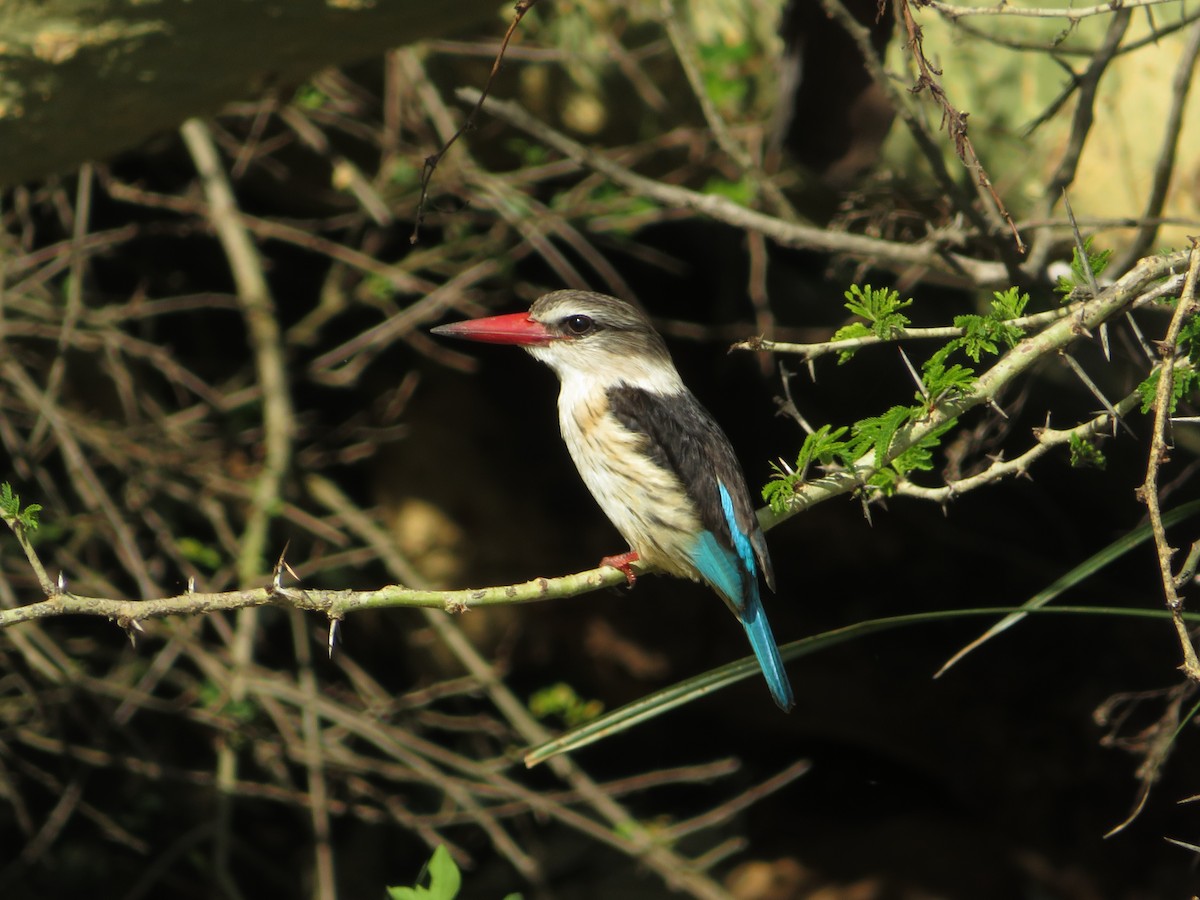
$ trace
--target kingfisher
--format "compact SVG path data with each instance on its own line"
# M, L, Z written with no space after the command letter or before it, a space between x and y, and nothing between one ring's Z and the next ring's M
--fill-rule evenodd
M475 341L519 346L552 369L560 381L558 409L561 434L584 483L631 550L601 559L600 565L621 569L631 587L636 579L631 564L638 561L672 575L704 582L721 597L743 626L776 705L788 712L794 705L793 693L760 599L759 574L774 591L774 574L766 542L734 451L722 429L682 381L663 340L640 308L613 297L581 290L559 290L538 298L526 312L463 321L432 328L433 333Z

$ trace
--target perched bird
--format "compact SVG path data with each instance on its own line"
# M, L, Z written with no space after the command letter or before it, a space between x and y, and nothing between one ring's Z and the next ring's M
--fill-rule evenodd
M663 341L644 314L629 303L596 293L567 289L543 295L525 312L459 322L431 329L438 334L482 342L518 345L556 372L561 384L558 406L561 434L586 486L629 545L630 552L600 560L623 571L631 585L636 580L630 564L638 560L674 575L705 582L722 598L742 624L776 703L787 712L794 704L793 693L760 600L759 571L774 590L774 576L767 547L734 452L721 428L682 382Z

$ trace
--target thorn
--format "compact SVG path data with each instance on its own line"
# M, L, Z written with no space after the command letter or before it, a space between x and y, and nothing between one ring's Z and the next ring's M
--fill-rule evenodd
M1105 410L1113 420L1115 424L1119 424L1132 437L1136 439L1136 435L1133 431L1121 418L1112 404L1104 395L1098 387L1069 353L1064 352L1060 353L1081 381L1101 404Z
M328 655L331 660L336 646L339 642L340 628L342 620L339 618L331 618L328 637Z
M1085 245L1071 206L1066 188L1062 191L1064 206L1071 226L1077 253L1087 282L1087 286L1093 299L1099 295L1099 288L1089 260Z
M898 346L897 348L903 361L909 372L921 395L927 403L930 399L929 394L924 384L903 348Z
M286 563L285 556L291 541L287 541L281 552L273 571L273 586L274 590L278 591L282 590L282 576L285 569L291 573L290 566Z
M67 593L67 583L64 571L60 571L57 582L57 591L59 594L63 594Z
M869 499L866 492L862 492L860 496L864 517L867 522L868 526L873 527L873 522L870 507Z
M140 622L135 618L122 616L118 618L118 623L125 632L133 647L137 647L137 635L146 632Z
M193 575L188 577L187 586L187 593L191 594L195 593L195 576Z

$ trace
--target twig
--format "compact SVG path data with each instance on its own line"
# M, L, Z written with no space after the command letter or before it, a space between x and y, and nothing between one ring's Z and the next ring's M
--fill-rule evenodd
M329 793L317 705L320 694L314 669L306 619L298 610L292 610L289 619L298 668L297 685L307 699L300 707L305 765L314 845L315 869L315 882L313 894L315 900L337 900L334 858L331 837Z
M810 770L813 764L807 760L799 760L759 784L748 789L736 797L707 812L676 824L667 830L672 843L701 830L718 826L765 797L780 790Z
M1104 288L1097 298L1082 302L1072 316L1059 319L1038 333L1027 337L1006 353L976 381L972 390L960 396L949 397L937 402L927 416L900 429L888 450L887 459L891 460L953 419L974 408L996 399L1002 389L1044 357L1066 346L1081 336L1080 328L1090 329L1118 314L1137 301L1142 292L1153 287L1155 282L1186 262L1188 254L1180 252L1169 256L1145 258L1114 283ZM759 518L764 527L783 521L815 504L860 489L863 474L874 470L876 461L873 449L846 469L827 472L819 478L798 486L786 509L779 514L769 510L760 511Z
M961 212L982 234L990 231L989 224L962 185L948 170L942 149L924 121L913 108L912 93L902 91L884 65L872 42L871 30L864 25L849 11L841 0L820 0L823 10L845 30L855 42L868 73L877 87L888 98L891 106L904 123L924 158L941 192L952 201L955 209Z
M436 153L425 158L421 181L421 191L416 213L413 231L410 237L410 243L415 244L419 238L419 231L424 219L424 212L429 186L440 161L462 134L471 127L491 88L492 84L500 69L505 52L517 27L528 11L536 4L538 0L519 0L514 7L514 16L502 40L486 82L477 102L462 124Z
M977 183L990 199L994 209L1008 226L1019 254L1024 254L1027 248L1012 217L989 177L968 135L967 113L961 112L951 104L940 80L941 71L928 62L923 50L922 31L912 14L910 0L896 0L897 18L904 26L908 39L907 44L918 69L918 80L911 90L915 95L927 90L941 108L943 115L942 121L954 146L956 154L964 165L975 174Z
M677 57L716 142L751 182L755 191L766 198L776 212L786 219L795 221L797 213L778 186L771 181L742 145L735 139L706 89L700 68L694 40L682 21L678 7L672 0L663 0L661 18Z
M728 900L728 894L714 881L659 840L567 757L559 756L549 762L553 772L572 786L614 829L622 834L630 852L659 874L668 885L686 890L699 900ZM530 713L526 706L497 675L496 671L479 653L456 625L444 616L431 611L425 618L469 672L479 680L493 702L518 733L531 744L539 744L549 740L550 734ZM400 571L409 568L380 529L354 508L333 485L321 479L309 478L309 488L346 518L352 530L375 545L385 561L399 562ZM618 583L625 575L610 566L595 571L605 573L609 583ZM621 577L615 580L608 573Z
M871 260L873 264L903 271L914 266L926 268L975 286L1004 287L1010 282L1008 268L1002 264L944 250L932 242L913 244L883 240L863 235L832 231L785 221L743 207L720 195L701 193L641 176L608 158L589 149L531 116L515 103L482 97L477 90L462 87L455 94L466 103L482 103L483 110L522 130L588 169L598 172L635 194L672 207L688 208L734 227L759 232L782 246L804 248L844 254Z
M1008 477L1026 475L1033 463L1053 449L1069 444L1072 438L1081 439L1101 434L1109 428L1113 420L1112 414L1106 411L1087 421L1068 429L1037 428L1034 432L1036 443L1022 454L1010 460L996 460L981 472L937 487L925 487L906 481L896 487L897 494L941 503L945 503L968 492ZM1141 401L1141 394L1135 391L1113 405L1116 415L1124 415L1137 408Z
M1117 54L1131 18L1130 9L1122 8L1117 11L1109 25L1103 41L1089 60L1083 74L1075 76L1074 83L1078 95L1071 122L1071 129L1062 156L1047 183L1042 202L1047 217L1074 181L1085 144L1093 126L1095 105L1100 80ZM1054 246L1048 233L1031 254L1032 261L1041 266Z
M45 381L46 407L52 406L56 401L66 369L66 352L83 311L83 284L87 255L79 249L88 232L92 199L93 169L91 163L85 163L79 170L75 204L72 241L73 248L70 254L70 275L67 286L66 306L62 318L56 356ZM48 422L39 406L39 416L27 440L28 445L36 446L41 443Z
M1158 347L1162 358L1155 398L1153 427L1146 479L1138 491L1139 498L1146 503L1153 530L1164 594L1183 653L1182 670L1191 681L1200 683L1200 663L1183 617L1183 601L1179 594L1171 563L1175 550L1169 545L1163 524L1159 500L1158 476L1160 467L1168 458L1166 430L1171 411L1176 349L1180 330L1185 321L1200 309L1196 294L1197 278L1200 273L1200 240L1193 238L1186 281L1166 335Z
M265 454L262 470L258 476L243 538L238 568L242 582L248 585L263 568L268 528L290 463L295 425L279 326L257 249L239 218L232 188L221 166L218 151L207 129L200 120L192 119L183 124L181 131L200 175L209 204L209 215L229 261L254 354L258 379L262 394Z
M221 165L219 153L206 126L199 119L190 119L181 126L181 133L196 166L209 204L209 215L230 266L254 356L259 385L262 391L265 457L254 488L236 564L240 585L250 584L263 567L268 531L290 462L294 425L278 322L257 249L239 218L233 190ZM214 874L236 892L229 873L230 840L232 829L232 785L237 779L237 754L228 742L221 742L216 763L220 788L214 847ZM257 620L253 606L240 610L232 650L234 673L230 694L234 703L245 699L242 674L252 659Z
M954 326L936 326L934 327L898 328L886 339L875 335L811 343L798 343L773 341L758 337L749 338L731 345L731 350L765 351L800 355L807 362L829 354L846 352L872 346L906 340L949 339L961 337L966 329ZM1009 320L1005 323L1024 330L1042 326L1069 316L1073 307L1064 307Z
M1162 142L1154 168L1152 185L1144 208L1144 215L1137 231L1118 259L1113 261L1114 271L1124 271L1123 267L1138 258L1150 249L1158 232L1157 217L1161 216L1175 167L1187 99L1200 50L1200 23L1193 25L1181 54L1170 90L1171 104L1164 127Z
M974 16L1010 16L1036 18L1063 18L1076 21L1093 16L1111 14L1116 10L1155 6L1175 1L1173 0L1120 0L1116 3L1103 3L1088 7L1070 7L1036 8L1017 7L1002 3L983 6L963 6L946 3L941 0L919 0L918 6L931 8L953 20L961 17Z

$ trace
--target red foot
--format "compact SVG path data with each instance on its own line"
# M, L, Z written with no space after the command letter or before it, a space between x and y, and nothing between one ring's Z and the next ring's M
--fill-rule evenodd
M603 557L598 565L602 567L607 566L618 569L625 575L628 586L632 588L636 582L636 576L631 567L632 563L640 560L637 551L629 551L622 554Z

